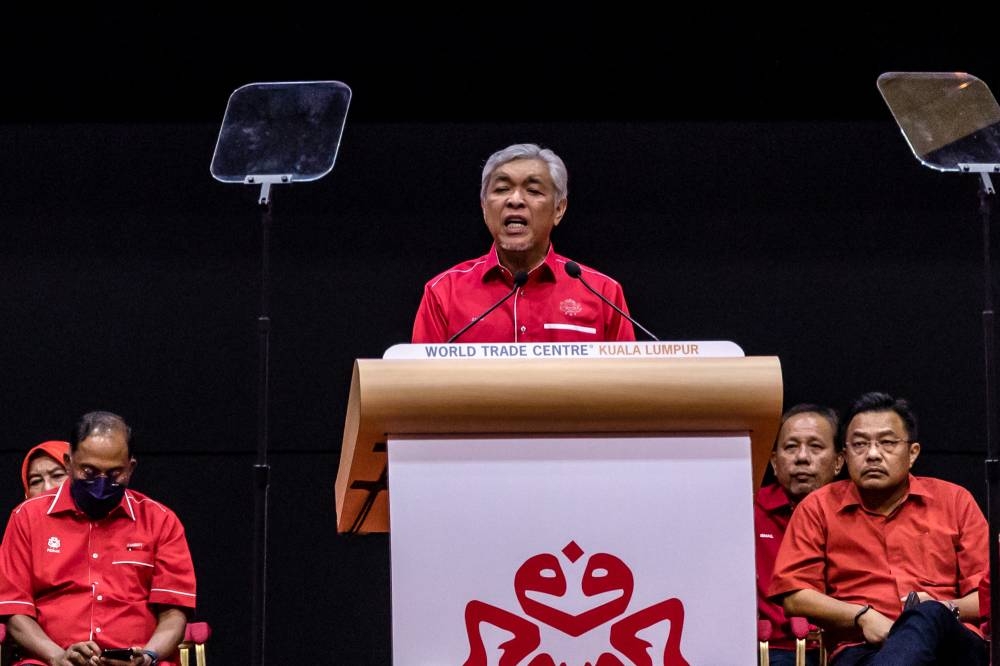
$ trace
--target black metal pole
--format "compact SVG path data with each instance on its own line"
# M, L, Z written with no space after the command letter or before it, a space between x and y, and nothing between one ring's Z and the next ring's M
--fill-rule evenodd
M259 350L257 459L254 468L255 519L254 524L254 548L253 613L251 626L252 664L258 666L264 665L265 633L267 538L267 500L269 480L269 467L267 457L269 425L268 417L269 407L269 337L270 331L269 302L270 298L269 255L271 216L270 198L266 195L260 199L261 215L261 310L257 322Z
M983 228L984 290L983 329L985 354L986 438L987 455L986 464L987 502L989 529L989 561L991 582L990 591L990 609L991 625L1000 619L1000 595L997 588L996 578L1000 560L1000 487L1000 461L997 457L997 431L994 301L994 270L992 257L994 245L993 231L991 225L991 195L987 178L981 178L979 192L979 208ZM996 641L990 641L990 664L1000 664L1000 654Z

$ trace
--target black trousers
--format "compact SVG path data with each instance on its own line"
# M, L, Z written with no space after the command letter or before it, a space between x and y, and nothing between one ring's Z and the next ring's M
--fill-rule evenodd
M913 608L903 612L893 625L886 640L881 646L871 645L862 645L846 648L831 661L831 666L988 666L989 657L987 642L957 620L945 605L937 601L925 601Z

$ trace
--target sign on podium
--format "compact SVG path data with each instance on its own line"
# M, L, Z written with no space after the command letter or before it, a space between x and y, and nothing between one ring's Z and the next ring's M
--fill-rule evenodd
M381 359L358 359L355 364L336 491L338 529L343 532L391 531L393 656L396 664L509 664L597 662L602 654L609 664L753 664L755 660L756 608L752 496L763 474L780 417L782 394L780 365L776 357L746 357L733 342L688 342L495 345L396 345Z

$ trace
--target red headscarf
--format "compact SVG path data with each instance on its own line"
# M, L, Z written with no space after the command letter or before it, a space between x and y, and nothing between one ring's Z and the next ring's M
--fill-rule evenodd
M70 452L70 442L53 440L43 442L30 449L23 460L21 474L22 482L26 498L29 490L28 473L29 465L31 460L39 455L44 454L49 456L54 459L61 465L65 465L65 460L64 456Z

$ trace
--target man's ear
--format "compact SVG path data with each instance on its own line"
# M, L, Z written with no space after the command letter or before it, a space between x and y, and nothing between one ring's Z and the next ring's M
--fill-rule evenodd
M920 443L915 441L910 443L909 448L909 468L911 468L916 461L919 456L921 449Z
M553 226L558 226L565 213L568 206L568 199L564 198L563 200L556 205Z

